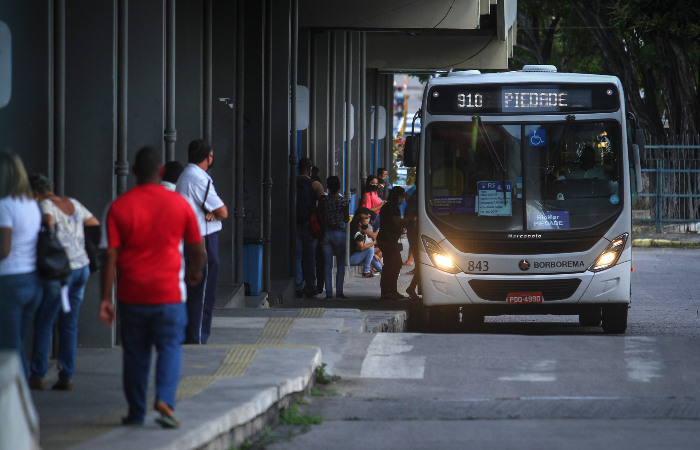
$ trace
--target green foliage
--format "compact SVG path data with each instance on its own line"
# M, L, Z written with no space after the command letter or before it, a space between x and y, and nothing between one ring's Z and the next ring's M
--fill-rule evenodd
M653 38L674 39L680 42L685 41L696 42L700 37L700 3L696 0L617 0L615 4L610 7L614 25L624 30L633 30L642 38Z
M299 405L308 405L310 404L308 400L307 400L302 397L297 397L296 399L296 403Z
M325 392L320 391L312 387L310 390L310 395L313 397L336 397L340 395L337 388L333 388Z
M339 381L342 377L335 375L331 375L327 373L325 368L327 367L327 363L323 363L319 366L317 366L315 370L316 382L320 384L326 385L332 383L330 382L335 382Z
M324 421L322 416L307 414L300 414L297 405L293 404L288 407L280 411L279 422L282 425L289 425L304 426L320 424Z

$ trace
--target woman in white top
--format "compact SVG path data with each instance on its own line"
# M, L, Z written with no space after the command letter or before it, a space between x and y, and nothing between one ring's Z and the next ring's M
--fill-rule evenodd
M67 254L72 272L65 284L68 288L70 312L61 312L61 290L62 286L60 281L46 281L43 285L43 298L36 312L32 358L30 362L30 388L41 390L45 388L44 378L48 369L49 350L54 322L58 316L59 345L58 359L61 369L58 380L51 389L60 390L71 390L73 386L73 378L77 345L78 319L86 285L90 274L89 265L90 261L85 248L84 226L98 226L100 222L81 203L74 199L53 194L51 183L43 174L33 174L30 179L31 188L40 205L44 217L50 226L55 229L57 238L61 243Z
M18 352L23 363L25 374L29 374L28 366L24 352L24 341L27 330L36 309L41 299L41 285L36 269L37 241L41 223L41 215L38 204L34 200L26 172L19 156L8 150L2 150L0 154L0 349L12 349Z

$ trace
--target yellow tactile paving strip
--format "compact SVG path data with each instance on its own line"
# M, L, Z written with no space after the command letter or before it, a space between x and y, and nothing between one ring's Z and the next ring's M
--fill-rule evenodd
M320 318L324 315L325 308L303 308L298 311L297 318Z
M188 398L202 391L221 378L238 378L242 377L255 358L260 348L286 348L290 349L309 348L317 348L309 345L282 345L294 325L294 318L271 318L265 326L253 345L219 345L193 346L189 348L227 348L228 351L213 375L200 375L183 377L179 382L176 397L178 401ZM90 423L76 427L62 434L50 437L41 443L43 449L62 450L76 445L110 431L119 426L121 418L127 414L126 407L113 411ZM325 308L301 308L297 314L297 318L322 318ZM155 398L149 398L146 405L152 405Z
M294 318L271 318L264 327L260 335L255 342L255 345L281 345L284 341L291 330L294 322Z

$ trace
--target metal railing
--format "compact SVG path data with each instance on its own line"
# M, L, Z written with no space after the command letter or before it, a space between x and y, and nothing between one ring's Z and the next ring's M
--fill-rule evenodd
M700 138L692 137L681 140L674 139L672 144L657 144L653 142L645 148L645 159L642 164L642 186L638 188L638 197L632 206L634 222L642 222L638 228L644 228L643 223L652 224L656 232L700 232Z

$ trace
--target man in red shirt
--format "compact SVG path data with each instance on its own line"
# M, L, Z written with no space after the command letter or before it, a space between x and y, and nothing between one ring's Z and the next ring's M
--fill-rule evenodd
M123 352L123 387L129 407L129 415L121 420L124 425L139 425L145 422L147 390L151 359L151 346L156 345L158 357L156 369L156 393L155 408L162 416L155 420L165 428L179 427L179 421L174 417L175 396L179 380L182 357L181 349L187 317L185 306L186 297L185 272L188 284L197 284L201 278L203 265L206 257L200 232L192 207L179 193L169 191L159 184L162 176L161 152L152 147L143 147L136 155L133 171L138 185L112 202L107 212L103 234L104 262L101 277L100 321L112 327L115 316L115 310L111 297L116 268L117 273L117 296ZM190 255L190 267L185 271L182 242Z

